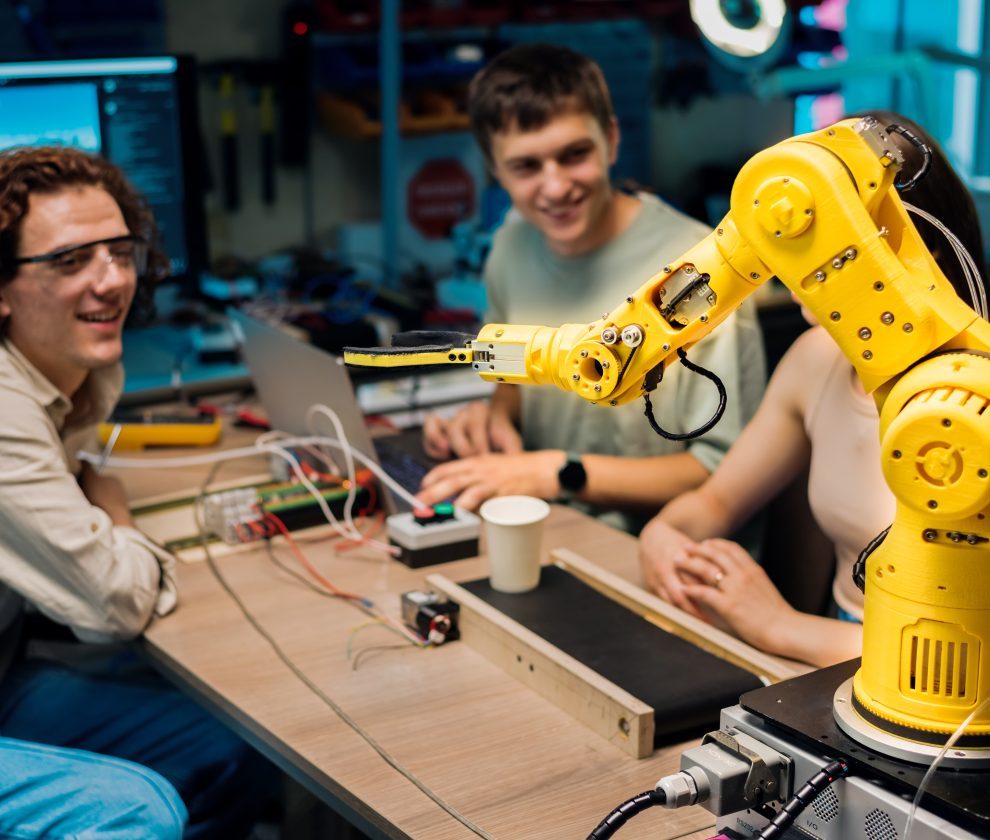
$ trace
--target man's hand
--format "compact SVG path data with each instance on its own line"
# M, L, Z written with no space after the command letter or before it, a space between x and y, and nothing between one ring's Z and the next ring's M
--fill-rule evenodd
M476 510L483 501L496 496L513 495L528 495L546 499L555 499L561 492L557 476L566 456L558 449L512 454L492 453L461 459L436 467L424 477L418 498L426 505L432 505L451 497L455 497L455 505L467 510Z
M114 477L101 475L88 463L84 463L78 479L81 488L88 501L93 505L102 509L107 513L114 524L133 527L134 523L126 493L121 482Z
M521 453L523 448L521 436L509 418L503 413L491 411L489 404L484 401L477 401L469 404L449 420L430 414L423 423L424 449L430 457L440 460L445 460L455 457L463 458L495 452L510 453Z

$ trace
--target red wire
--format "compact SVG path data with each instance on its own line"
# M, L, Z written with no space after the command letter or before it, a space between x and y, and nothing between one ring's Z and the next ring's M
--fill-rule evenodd
M366 489L369 495L368 502L357 514L359 518L365 518L376 509L378 503L376 485L369 470L361 470L356 477L358 486ZM368 530L364 531L360 540L343 540L334 547L338 550L347 550L367 543L378 533L384 521L384 515L380 513L377 517L371 520Z
M363 485L368 492L369 496L368 503L359 513L359 517L367 516L370 512L374 511L377 506L377 492L373 482L369 482L367 485Z
M281 519L272 513L266 512L265 516L276 526L299 561L312 577L328 590L331 594L343 598L362 602L366 600L363 596L341 590L324 577L308 560Z
M344 540L337 544L337 550L346 550L367 543L378 533L384 521L384 515L382 514L372 519L368 530L362 532L362 540ZM361 484L369 493L368 503L358 514L358 518L366 518L377 506L377 493L374 482L369 480L366 484Z
M220 406L207 403L196 403L196 409L202 413L216 416L221 415L233 415L236 421L242 424L262 429L271 429L270 423L265 418L239 406L235 405Z
M394 421L383 415L366 415L365 420L366 424L370 426L380 426L387 429L398 432L400 430Z
M269 530L259 520L249 520L246 524L251 531L259 538L263 538L269 535Z

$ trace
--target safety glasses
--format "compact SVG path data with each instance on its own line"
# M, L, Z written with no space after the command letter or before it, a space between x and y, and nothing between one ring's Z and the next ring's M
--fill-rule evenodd
M137 235L123 235L59 249L45 254L14 259L16 265L37 263L48 264L58 274L65 277L72 277L82 272L96 259L102 244L106 250L100 257L106 264L115 263L120 269L132 270L139 276L143 274L147 266L148 245L146 241Z

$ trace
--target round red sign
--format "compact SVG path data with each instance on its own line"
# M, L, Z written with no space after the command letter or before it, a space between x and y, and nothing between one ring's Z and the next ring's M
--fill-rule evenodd
M427 239L437 239L449 236L454 225L471 217L475 209L475 180L459 161L451 158L427 161L412 178L407 185L407 215L411 224Z

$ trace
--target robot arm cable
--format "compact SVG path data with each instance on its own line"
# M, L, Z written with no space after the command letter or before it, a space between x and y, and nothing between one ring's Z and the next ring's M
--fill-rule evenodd
M923 179L930 169L932 158L931 148L920 138L908 129L898 124L890 124L884 129L889 133L897 133L904 137L921 151L923 156L921 164L916 172L908 180L901 182L899 174L893 185L900 191L907 191L913 188L917 183Z
M988 319L988 308L986 291L980 276L980 271L976 266L972 257L955 234L941 221L930 213L902 200L904 207L912 214L922 218L938 230L947 240L963 270L973 307L982 318Z
M850 769L848 763L840 759L829 764L813 777L787 801L776 817L756 836L756 840L777 840L783 837L794 821L814 798L816 797L834 781L847 775Z
M888 526L874 537L866 547L859 554L854 564L852 572L853 579L857 587L861 592L865 592L866 568L867 561L869 557L882 543L892 527Z
M666 795L662 789L650 789L624 802L607 815L589 835L587 840L605 840L611 837L630 819L648 808L666 803Z
M681 362L687 369L712 381L715 385L719 398L719 403L713 415L706 423L694 430L682 434L668 432L659 425L654 416L652 404L648 392L644 392L644 400L645 404L644 413L652 429L663 438L674 441L690 440L705 434L718 423L725 411L727 400L727 393L723 382L715 373L689 361L683 348L678 348L677 353Z

